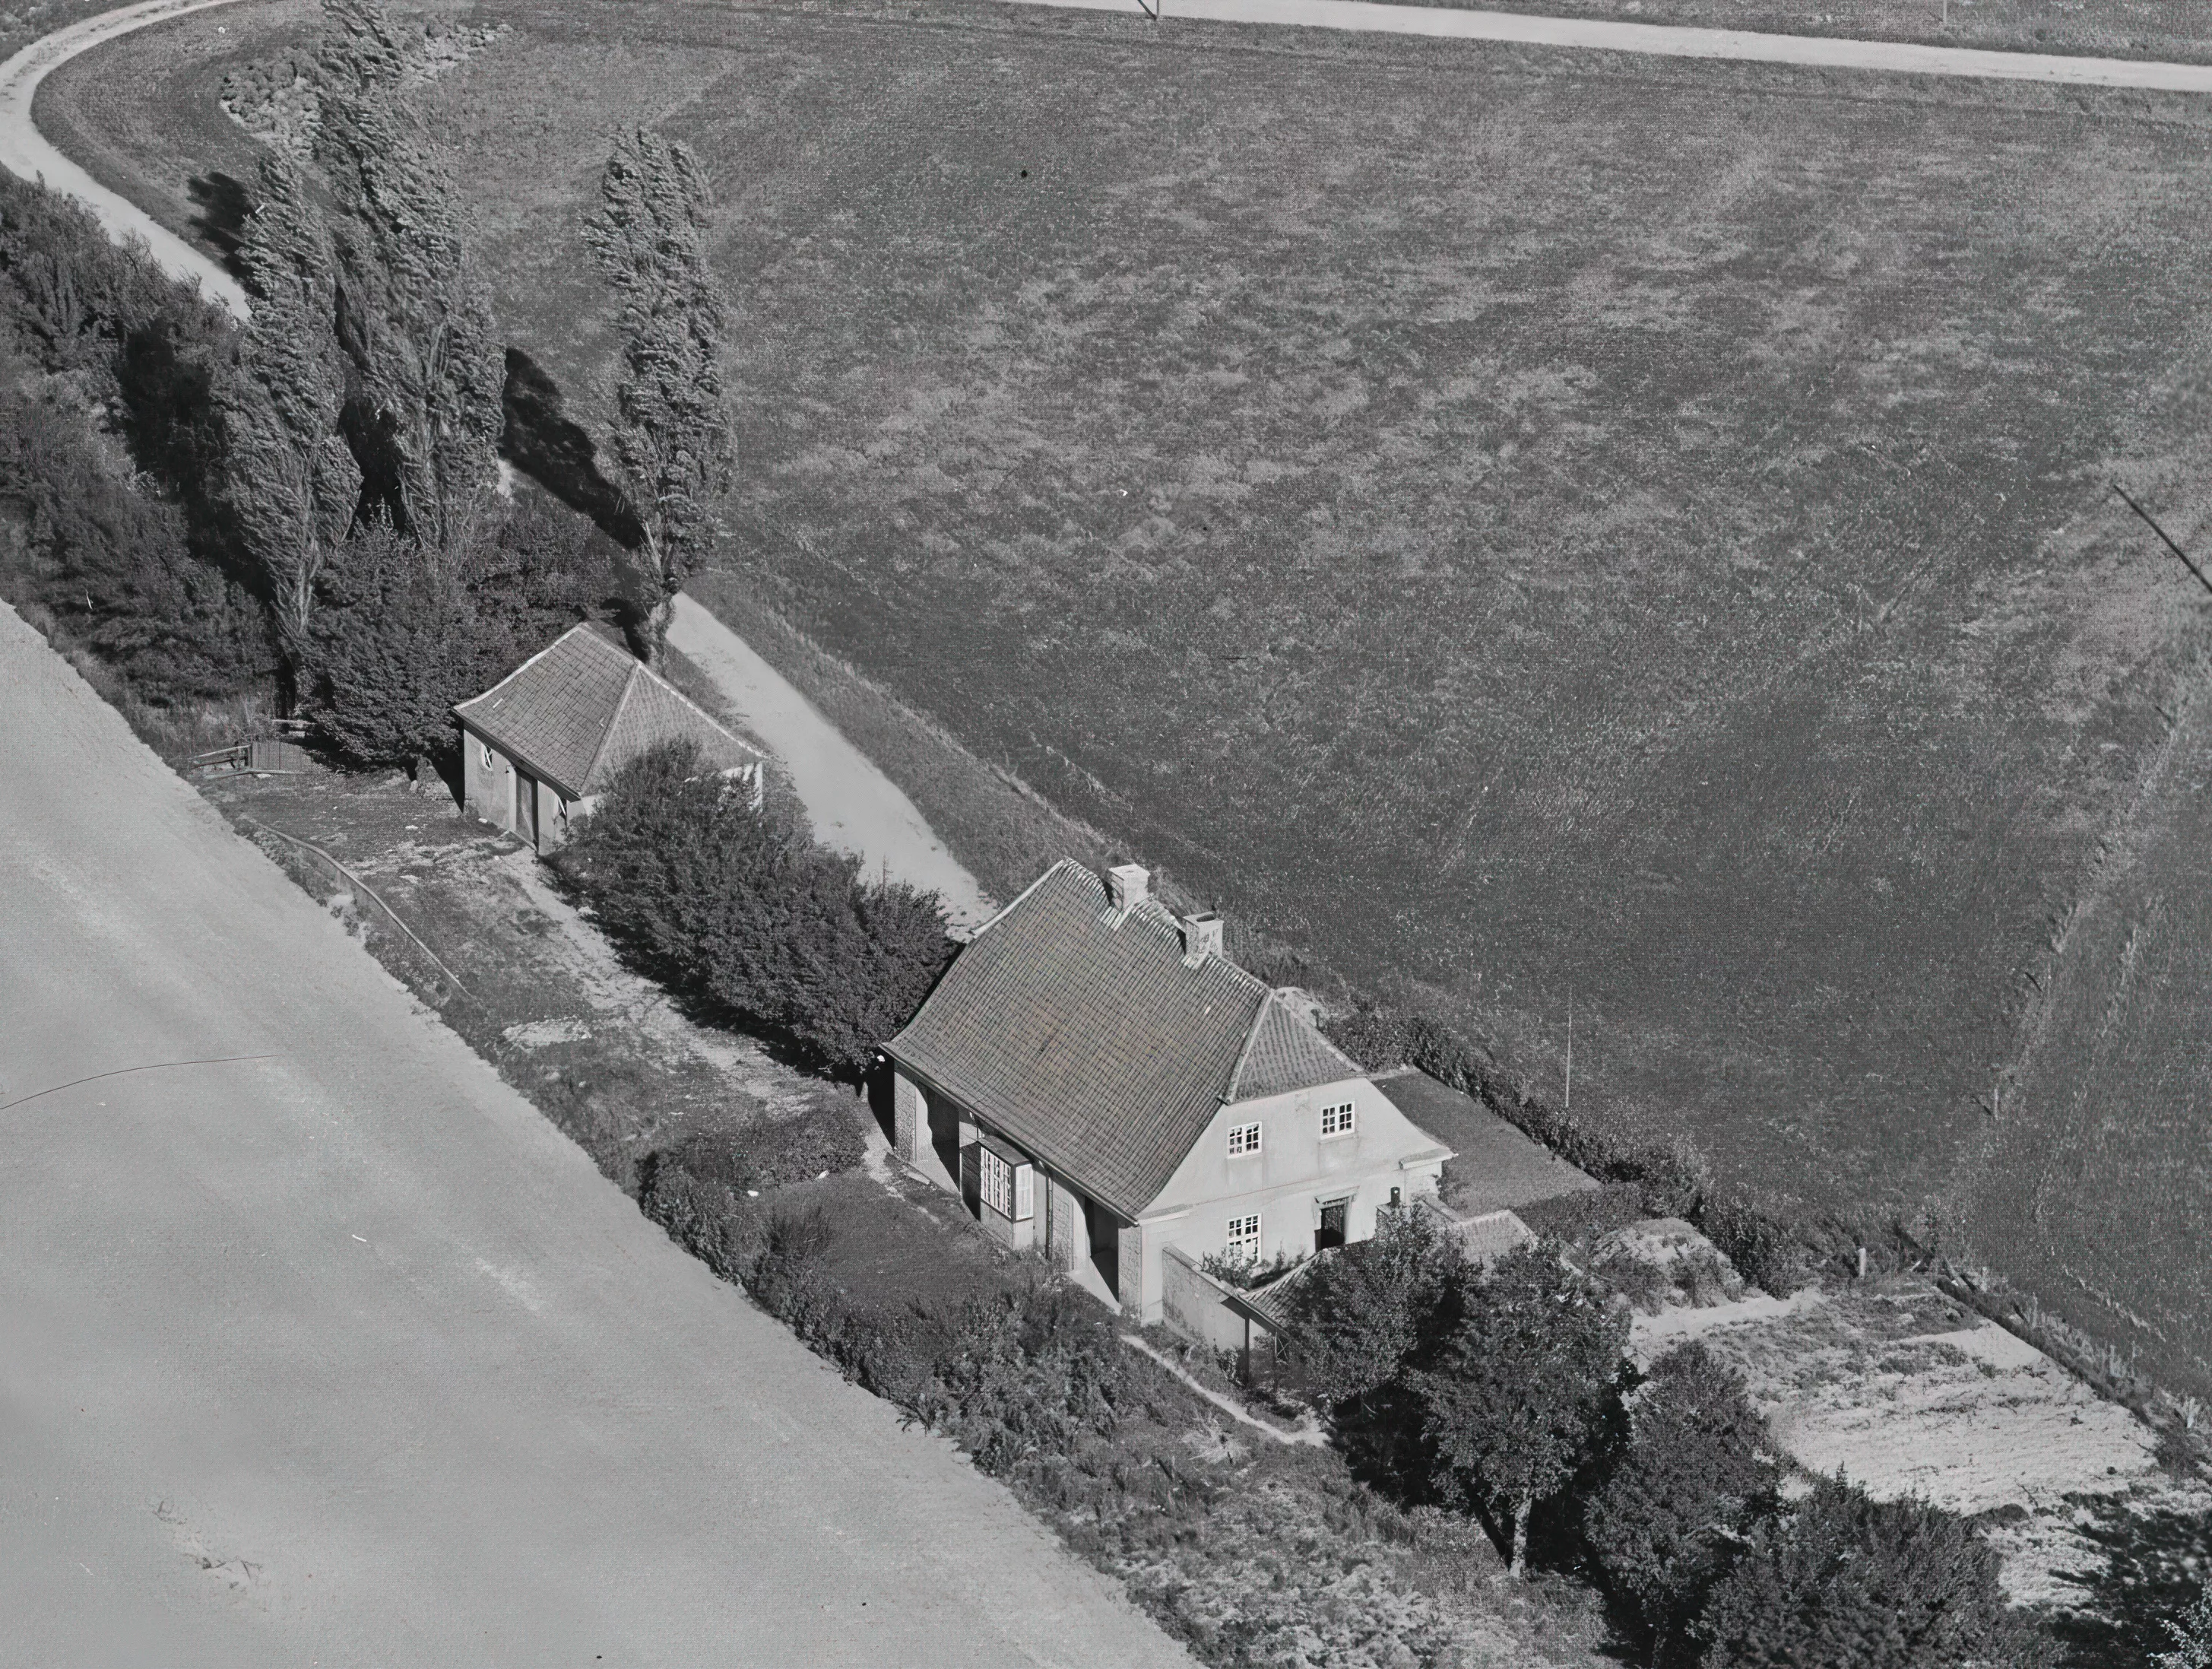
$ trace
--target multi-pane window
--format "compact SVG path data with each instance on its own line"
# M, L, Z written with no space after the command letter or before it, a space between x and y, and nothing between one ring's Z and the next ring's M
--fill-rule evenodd
M1321 1110L1321 1136L1326 1137L1352 1133L1354 1126L1355 1106L1352 1101L1324 1106Z
M1261 1217L1258 1213L1229 1218L1227 1229L1226 1247L1228 1258L1234 1262L1257 1262L1261 1256Z
M977 1149L980 1163L980 1191L984 1203L1003 1216L1013 1221L1028 1220L1034 1213L1034 1168L1028 1165L1014 1163L986 1145Z
M1258 1153L1261 1148L1261 1125L1258 1122L1230 1127L1226 1142L1228 1153L1231 1157Z

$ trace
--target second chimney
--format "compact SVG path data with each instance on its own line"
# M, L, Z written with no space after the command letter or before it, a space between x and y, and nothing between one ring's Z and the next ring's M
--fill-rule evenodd
M1181 923L1185 959L1194 964L1209 955L1218 956L1224 953L1224 923L1218 913L1208 911L1186 917Z
M1130 863L1113 867L1105 873L1112 905L1118 911L1126 912L1149 897L1150 871L1144 866Z

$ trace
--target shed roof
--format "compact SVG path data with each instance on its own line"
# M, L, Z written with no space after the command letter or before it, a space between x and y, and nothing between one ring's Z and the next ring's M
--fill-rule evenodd
M587 624L573 628L489 690L453 709L461 721L573 800L601 793L615 772L637 754L665 742L687 739L697 741L705 761L717 770L757 760L761 753L717 723L656 673Z
M1285 1032L1312 1027L1266 984L1221 954L1187 961L1176 918L1152 899L1118 911L1098 875L1064 859L975 935L909 1025L884 1048L893 1059L953 1099L1116 1212L1133 1219L1158 1197L1224 1102L1360 1075L1358 1069L1315 1034L1306 1042Z

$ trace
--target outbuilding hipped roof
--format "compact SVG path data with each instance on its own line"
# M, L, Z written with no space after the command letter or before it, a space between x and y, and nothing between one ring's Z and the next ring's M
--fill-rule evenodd
M1360 1076L1360 1072L1269 986L1218 953L1188 961L1177 920L1155 900L1117 910L1099 875L1063 859L967 944L914 1020L884 1048L892 1058L1115 1211L1133 1219L1155 1199L1224 1103Z
M750 763L761 757L623 648L586 624L574 627L491 689L453 709L462 722L574 801L600 793L620 767L639 753L663 743L688 738L699 743L704 762L716 770Z

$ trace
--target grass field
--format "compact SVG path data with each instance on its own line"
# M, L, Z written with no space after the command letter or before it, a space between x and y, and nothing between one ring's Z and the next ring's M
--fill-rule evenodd
M2191 688L2199 602L2104 485L2117 472L2191 538L2207 503L2185 485L2206 460L2208 113L2181 101L1076 17L986 7L789 10L493 1L471 14L516 34L428 92L428 115L466 159L465 187L510 334L559 376L582 413L605 409L611 343L576 228L611 128L650 119L697 146L719 180L744 483L732 510L746 588L818 645L1075 815L1286 940L1456 1015L1554 1086L1572 1003L1577 1111L1634 1131L1692 1130L1722 1171L1831 1197L1954 1196L1989 1244L2020 1244L2027 1197L1985 1165L1990 1091L2026 1032L2065 1057L2039 983ZM248 21L304 15L272 6L233 13L231 40L167 29L87 58L51 83L46 107L110 176L185 213L184 180L251 155L212 107L225 58L265 50ZM2071 1185L2069 1207L2130 1303L2129 1173L2109 1164ZM2185 1381L2212 1383L2203 1259L2172 1274L2163 1363ZM2204 1167L2201 1114L2170 1101L2158 1161L2182 1189ZM2087 1106L2061 1093L2025 1145L2058 1153Z

